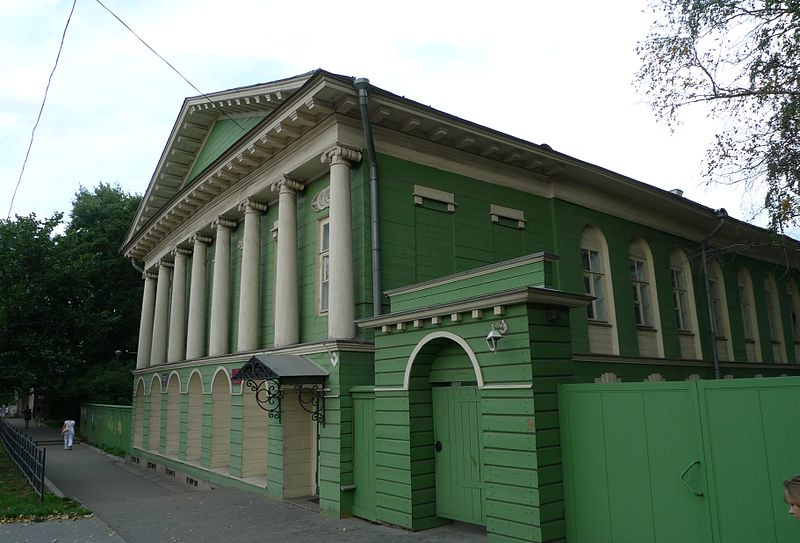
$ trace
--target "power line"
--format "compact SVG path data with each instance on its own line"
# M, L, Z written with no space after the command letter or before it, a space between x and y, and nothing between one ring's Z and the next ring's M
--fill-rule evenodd
M127 24L100 0L95 0L99 4L115 18L132 34L154 54L168 66L177 74L198 93L211 103L213 104L213 100L211 98L201 91L167 60L156 51ZM238 122L227 114L224 110L219 108L223 115L232 121L243 131L245 130Z
M7 220L10 220L12 210L15 198L21 182L30 153L34 141L35 133L41 118L48 94L50 85L58 64L63 47L66 35L77 1L78 0L74 0L64 29L59 47L57 56L46 86L42 103L34 126L32 130L31 136L28 147L19 177L12 196L7 217Z

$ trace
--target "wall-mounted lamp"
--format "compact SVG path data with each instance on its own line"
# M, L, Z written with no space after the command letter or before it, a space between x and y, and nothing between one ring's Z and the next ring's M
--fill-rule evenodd
M497 344L504 336L508 331L508 326L505 320L503 320L493 323L491 329L486 338L486 341L491 352L496 352Z

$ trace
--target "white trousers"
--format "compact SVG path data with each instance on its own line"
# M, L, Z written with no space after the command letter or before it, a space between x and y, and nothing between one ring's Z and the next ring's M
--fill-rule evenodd
M71 448L73 444L73 439L74 433L70 432L66 432L65 434L64 432L64 444L65 450Z

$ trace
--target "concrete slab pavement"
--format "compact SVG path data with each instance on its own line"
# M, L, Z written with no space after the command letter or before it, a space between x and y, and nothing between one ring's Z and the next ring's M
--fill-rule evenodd
M200 489L180 483L169 477L128 465L121 459L113 457L85 444L80 444L65 452L62 445L47 445L47 479L63 494L78 500L94 512L99 523L108 527L108 533L103 540L112 543L149 543L162 542L233 543L276 542L286 543L314 541L358 543L376 542L387 543L485 543L486 536L484 528L458 523L417 533L374 524L358 519L332 519L298 506L231 488ZM26 541L54 541L47 535L58 529L47 522L25 526L7 525L0 527L0 537L5 528L13 538L29 536L41 528L41 539L30 539ZM75 521L75 530L87 530L85 539L75 541L92 541L90 531L103 527ZM58 429L39 429L40 439L58 437ZM66 537L57 541L72 541ZM10 539L22 542L27 539Z

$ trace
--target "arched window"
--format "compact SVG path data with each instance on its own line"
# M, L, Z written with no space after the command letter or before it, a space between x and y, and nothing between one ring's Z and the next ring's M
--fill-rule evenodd
M679 249L673 249L670 255L670 264L671 284L673 295L673 308L681 353L681 357L685 359L697 359L701 358L700 338L697 327L697 317L696 306L691 269L685 253Z
M771 340L774 363L784 363L787 361L785 348L785 342L783 326L777 288L773 274L769 273L764 280L765 297L767 304L767 311Z
M752 281L749 272L744 268L740 268L737 275L738 293L739 291L741 317L747 356L747 361L752 361L762 362L761 348L757 326L757 320L754 303L754 299Z
M650 357L663 357L664 353L655 278L653 270L653 261L650 249L646 242L641 239L634 239L629 246L629 268L632 290L634 321L637 327L637 333L640 355Z
M728 314L728 308L724 278L720 265L715 259L708 262L708 271L709 275L708 280L709 294L711 301L711 306L712 318L714 323L716 336L715 338L719 360L733 361L730 325Z
M789 278L787 282L787 293L789 301L788 305L791 312L791 329L794 346L795 358L796 362L800 363L800 292L797 284L793 278Z
M606 240L601 231L595 226L586 226L581 237L581 257L583 273L584 289L585 293L595 298L587 307L588 333L590 351L595 353L612 354L619 354L619 344L616 327L615 307L610 274L610 267Z

